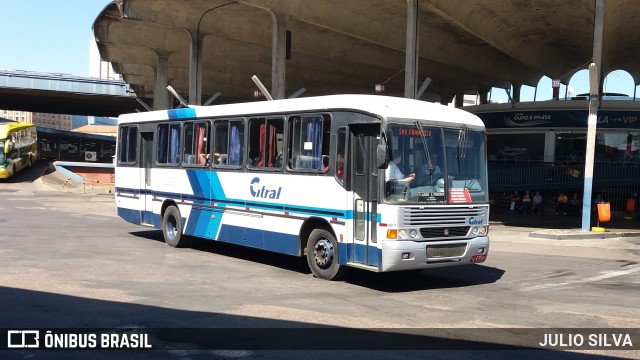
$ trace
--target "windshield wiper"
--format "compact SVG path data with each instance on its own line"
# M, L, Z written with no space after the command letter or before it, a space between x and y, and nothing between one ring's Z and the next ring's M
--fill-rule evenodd
M432 175L434 169L430 156L426 138L424 132L424 130L421 124L418 120L414 121L416 126L419 130L423 144L424 152L425 157L426 155L427 167L430 172L430 175Z
M468 134L469 128L465 125L463 125L461 130L459 132L458 145L457 154L457 158L458 160L466 158L467 145L468 141Z

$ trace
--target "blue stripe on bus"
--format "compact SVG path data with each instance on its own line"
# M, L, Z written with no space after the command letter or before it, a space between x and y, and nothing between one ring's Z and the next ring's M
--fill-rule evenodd
M199 209L192 209L183 234L196 236L207 239L231 243L294 256L300 256L298 235L293 235L222 224L222 212ZM381 262L381 249L376 247L350 243L338 243L339 251L339 263L344 266L349 262L364 263L367 251L369 258L368 264L380 268ZM117 207L117 214L124 220L134 224L141 224L141 211ZM160 216L156 214L151 214L155 228L161 229ZM181 222L185 223L184 217Z
M382 250L374 246L367 246L362 244L346 243L338 243L339 253L339 262L341 265L345 265L350 262L365 264L365 254L368 253L369 257L367 265L378 267L378 271L381 266L381 254Z
M218 241L227 242L274 252L297 256L299 255L299 241L297 235L293 235L254 229L223 224Z
M265 202L251 202L247 201L226 199L221 189L217 192L213 186L214 195L212 198L176 193L163 192L148 190L139 190L139 196L148 195L162 197L176 201L186 200L199 204L210 205L210 201L214 202L219 206L235 206L257 210L267 210L283 212L284 211L295 214L311 215L329 217L346 220L345 221L354 219L354 211L350 210L344 211L336 209L317 208ZM365 219L373 222L374 214L368 211L365 215ZM116 188L116 192L130 192L135 189L121 188ZM381 214L377 213L375 219L376 224L381 222ZM200 183L199 175L193 174L194 180ZM213 181L217 181L217 175L211 172ZM220 197L216 196L220 193Z
M196 114L195 109L191 108L181 108L179 109L173 109L167 110L168 114L168 118L172 120L180 119L195 118Z
M236 206L245 208L276 211L285 211L290 213L321 216L349 220L354 218L354 210L348 210L347 211L336 209L319 208L264 202L251 202L244 200L232 200L224 198L224 193L221 198L215 196L211 198L178 193L163 192L150 190L139 190L139 196L149 195L173 200L178 202L183 200L190 201L196 204L210 205L210 201L214 202L219 206ZM118 193L130 192L134 189L122 188L115 188ZM372 213L367 212L364 217L369 220L373 218ZM376 222L380 223L381 219L380 214L377 214ZM216 192L215 188L211 189Z
M135 210L118 207L117 208L117 212L118 216L119 216L126 221L135 224L141 224L141 213L139 210Z

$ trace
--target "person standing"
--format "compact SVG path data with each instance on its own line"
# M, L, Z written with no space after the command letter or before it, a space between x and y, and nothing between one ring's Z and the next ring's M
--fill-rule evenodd
M541 215L543 214L542 201L542 197L538 191L537 190L534 196L533 195L532 204L532 213L535 215Z
M531 198L530 191L526 190L522 198L522 203L521 210L524 215L529 215L531 212Z
M519 194L517 190L516 190L512 196L511 199L509 207L509 214L515 214L518 212L521 205L521 199Z

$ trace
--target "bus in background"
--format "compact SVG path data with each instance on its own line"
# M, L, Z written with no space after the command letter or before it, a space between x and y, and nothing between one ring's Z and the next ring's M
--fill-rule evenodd
M28 167L37 160L37 132L36 125L9 121L0 123L0 178L8 178L25 168Z
M489 211L485 128L479 118L463 110L421 101L374 95L331 95L327 96L187 108L122 115L119 120L115 175L115 198L118 215L129 222L161 229L166 243L174 247L186 246L190 236L236 244L296 256L305 256L315 277L331 280L339 279L349 267L381 272L450 266L484 262L489 249L488 224ZM400 174L416 173L412 181L402 181ZM391 166L397 172L393 178L386 178ZM396 154L403 160L396 163Z

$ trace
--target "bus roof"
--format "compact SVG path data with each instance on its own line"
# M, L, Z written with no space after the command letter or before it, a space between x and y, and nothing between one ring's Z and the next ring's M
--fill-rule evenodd
M0 122L0 138L6 138L8 134L12 132L17 130L31 127L35 127L35 125L26 123L16 122L11 121L7 122Z
M462 123L473 126L484 127L482 121L476 116L465 111L444 105L417 100L396 97L376 95L329 95L325 96L229 104L209 106L192 106L188 108L153 111L144 113L126 114L121 115L119 119L120 123L147 121L216 117L227 116L231 117L257 115L267 115L272 113L307 112L319 112L333 110L350 110L379 116L385 118L423 119L427 120L442 119L452 123Z

